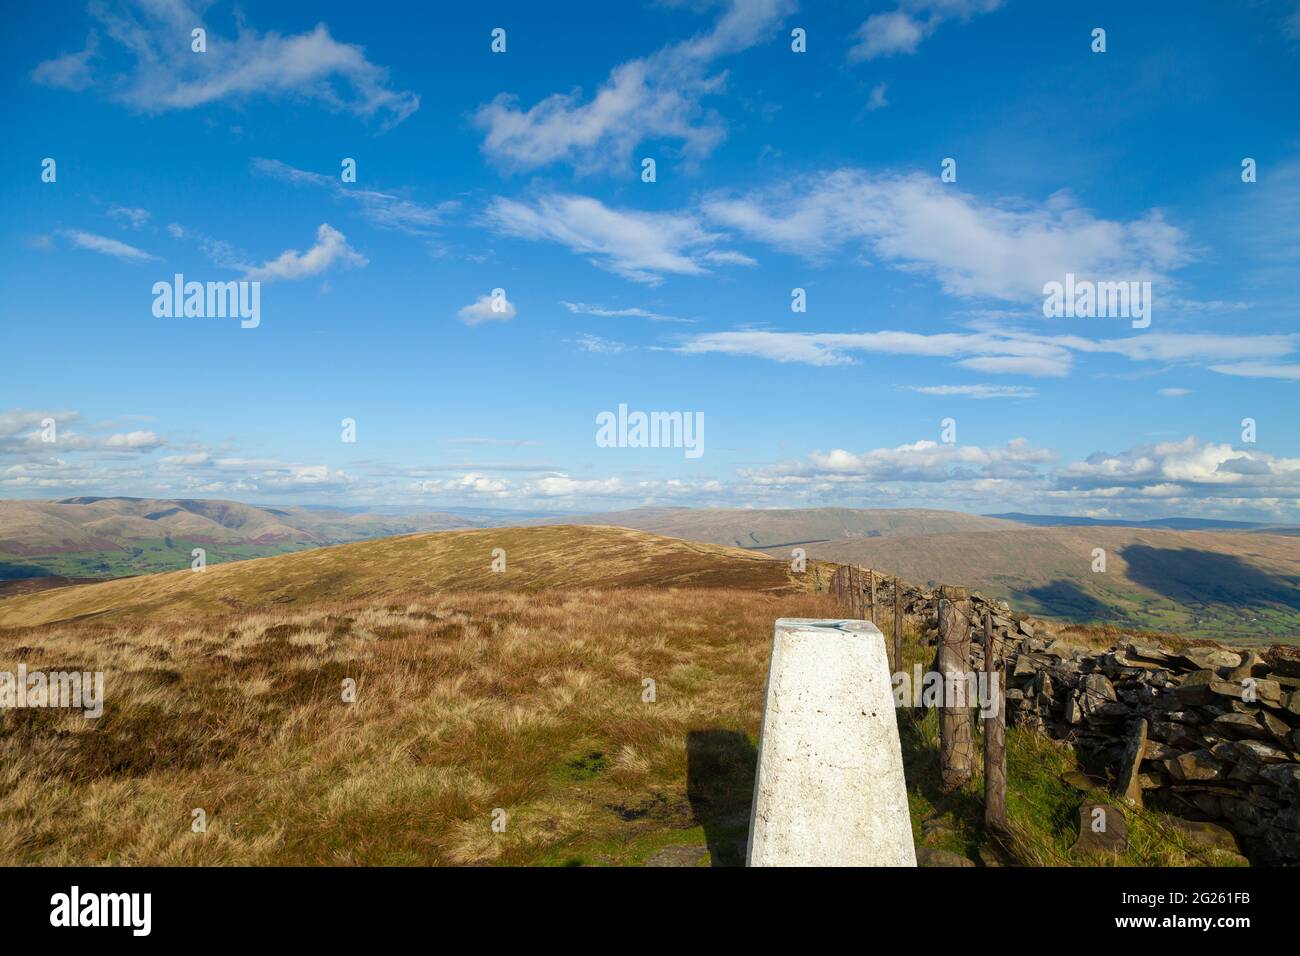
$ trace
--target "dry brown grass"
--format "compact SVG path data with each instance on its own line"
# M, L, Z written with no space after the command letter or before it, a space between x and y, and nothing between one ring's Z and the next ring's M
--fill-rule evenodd
M0 864L386 864L562 862L568 848L601 845L612 863L710 815L687 793L689 735L719 732L753 736L757 730L773 618L835 614L828 597L723 589L407 593L293 611L234 614L188 623L118 624L92 621L5 632L0 638L0 665L105 671L106 711L97 722L56 710L0 710ZM506 833L493 833L490 814L498 806L509 813ZM207 812L208 833L191 833L191 809ZM657 682L657 702L642 703L642 679ZM343 679L357 681L357 703L342 702Z
M665 844L707 844L716 862L742 860L773 620L779 617L840 617L843 611L824 593L830 568L810 562L809 573L794 579L784 563L735 549L685 543L619 529L534 528L412 536L187 572L35 594L0 602L0 620L28 622L0 629L0 670L103 671L106 702L98 721L60 710L0 709L0 864L637 864ZM1039 741L1012 730L1012 808L1047 860L1056 863L1081 797L1061 783L1060 772L1073 759L1044 760ZM976 793L936 794L934 737L904 713L900 716L916 837L926 816L942 811L959 822L953 849L970 851L982 816ZM905 663L928 662L934 651L920 645L917 622L907 621ZM507 547L509 572L488 571L492 547ZM1179 862L1143 849L1130 863ZM196 807L207 813L207 833L191 831ZM491 827L497 807L509 814L504 833ZM657 683L654 703L641 699L646 677ZM345 679L358 687L355 704L342 700Z
M18 627L85 619L192 620L196 617L265 607L289 612L329 603L411 591L531 591L581 586L615 589L639 586L727 587L779 592L807 590L805 577L792 575L787 562L741 549L682 541L622 528L561 526L437 532L374 540L286 555L210 566L201 573L186 570L39 592L0 601L0 627ZM508 570L501 574L491 571L493 549L505 550Z

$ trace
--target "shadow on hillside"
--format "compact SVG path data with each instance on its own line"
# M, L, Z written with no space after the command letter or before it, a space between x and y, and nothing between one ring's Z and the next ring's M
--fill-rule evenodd
M1042 586L1026 589L1022 592L1028 597L1036 601L1050 615L1079 620L1101 620L1119 617L1115 610L1086 591L1073 581L1059 579Z
M1128 578L1178 603L1240 605L1255 603L1275 603L1300 611L1300 577L1271 575L1233 555L1190 549L1166 549L1132 544L1120 551L1128 567Z
M710 729L689 732L687 736L687 793L695 820L702 826L713 866L744 866L757 758L757 751L745 733L731 730Z

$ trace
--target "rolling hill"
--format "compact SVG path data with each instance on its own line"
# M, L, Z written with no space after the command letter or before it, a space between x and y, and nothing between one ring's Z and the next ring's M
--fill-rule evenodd
M109 578L189 567L193 548L204 548L209 563L263 556L378 536L472 526L475 522L447 513L395 516L301 507L267 508L220 500L79 497L52 501L0 500L0 581L58 575L76 578Z
M735 865L743 862L773 621L780 617L838 618L845 609L817 587L828 567L813 561L802 577L762 553L666 538L626 529L564 526L442 532L368 541L187 571L52 590L0 600L0 671L80 669L104 674L103 713L96 720L55 708L0 708L0 865ZM1008 729L1009 804L1021 863L1093 864L1069 852L1082 800L1073 752L1027 728ZM899 713L912 822L917 845L975 858L985 841L978 782L947 795L937 785L937 718ZM1225 864L1240 858L1199 849L1152 811L1128 811L1131 843L1120 862L1139 865ZM926 621L904 620L904 669L925 665L934 653L921 639ZM505 572L490 571L491 551L500 546L508 554Z
M188 618L199 615L273 609L284 613L325 600L348 601L391 592L538 590L561 587L612 589L641 586L676 587L732 587L777 592L808 590L807 579L791 574L788 563L761 553L673 539L620 528L560 526L457 531L409 535L209 567L201 572L186 570L34 592L0 601L0 627L33 626L78 619L144 617L153 621ZM505 571L492 571L495 548L505 551Z
M858 564L920 582L962 583L1033 613L1085 623L1114 624L1128 628L1171 631L1218 639L1300 641L1300 545L1293 536L1223 531L1179 531L1075 526L850 539L807 545L808 555L827 560ZM1106 550L1105 572L1092 571L1093 549ZM789 551L769 550L775 556L787 556Z
M847 538L1005 530L1021 527L1017 522L950 511L922 509L859 509L837 508L794 509L726 509L642 508L632 510L550 520L546 523L615 525L685 539L746 548L765 548Z

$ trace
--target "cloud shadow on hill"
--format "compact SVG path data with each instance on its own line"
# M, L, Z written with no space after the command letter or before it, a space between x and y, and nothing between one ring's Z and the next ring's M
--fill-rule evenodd
M1026 589L1022 593L1035 601L1050 615L1082 621L1114 619L1120 616L1115 609L1090 594L1074 581L1058 579L1044 585Z
M1293 610L1300 610L1300 577L1269 574L1233 555L1193 549L1156 548L1144 545L1130 545L1120 551L1128 567L1127 577L1132 581L1180 604L1217 604L1237 607L1270 604L1282 605Z

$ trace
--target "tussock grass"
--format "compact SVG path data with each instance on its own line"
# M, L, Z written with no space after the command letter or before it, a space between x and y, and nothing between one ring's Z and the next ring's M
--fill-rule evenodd
M0 602L0 633L0 668L104 671L106 702L99 721L60 710L0 710L0 864L311 865L636 865L665 845L706 845L715 864L742 864L773 621L780 616L842 618L842 608L814 588L830 576L820 563L795 580L784 563L734 549L683 543L618 529L543 528L414 536L188 572L31 595ZM1069 854L1082 795L1060 779L1075 764L1069 748L1013 728L1008 735L1013 854L1021 863L1195 865L1220 859L1187 846L1158 813L1131 814L1131 850L1119 861L1074 860ZM937 720L898 712L916 842L974 855L982 841L982 782L950 795L938 789ZM906 621L904 666L931 664L916 621ZM486 571L491 548L505 539L512 570L503 576ZM950 827L927 835L922 823L943 816ZM206 833L191 831L195 808L206 812ZM655 681L655 702L642 701L646 678ZM344 681L356 684L355 703L343 702ZM505 812L505 832L492 829L496 810ZM878 623L892 634L888 608Z
M4 632L0 639L0 670L27 665L105 671L107 703L98 722L55 710L0 710L0 864L485 864L636 862L663 842L699 842L718 832L743 842L772 622L778 616L836 616L829 597L731 589L631 589L612 591L581 589L533 593L415 592L286 612L259 611L180 622L130 624L90 621ZM194 807L207 813L207 833L190 832ZM642 702L644 677L656 681L656 702ZM356 681L356 703L342 702L344 679ZM491 829L496 807L508 813L505 833ZM693 736L714 744L692 750ZM735 846L720 851L735 862Z

